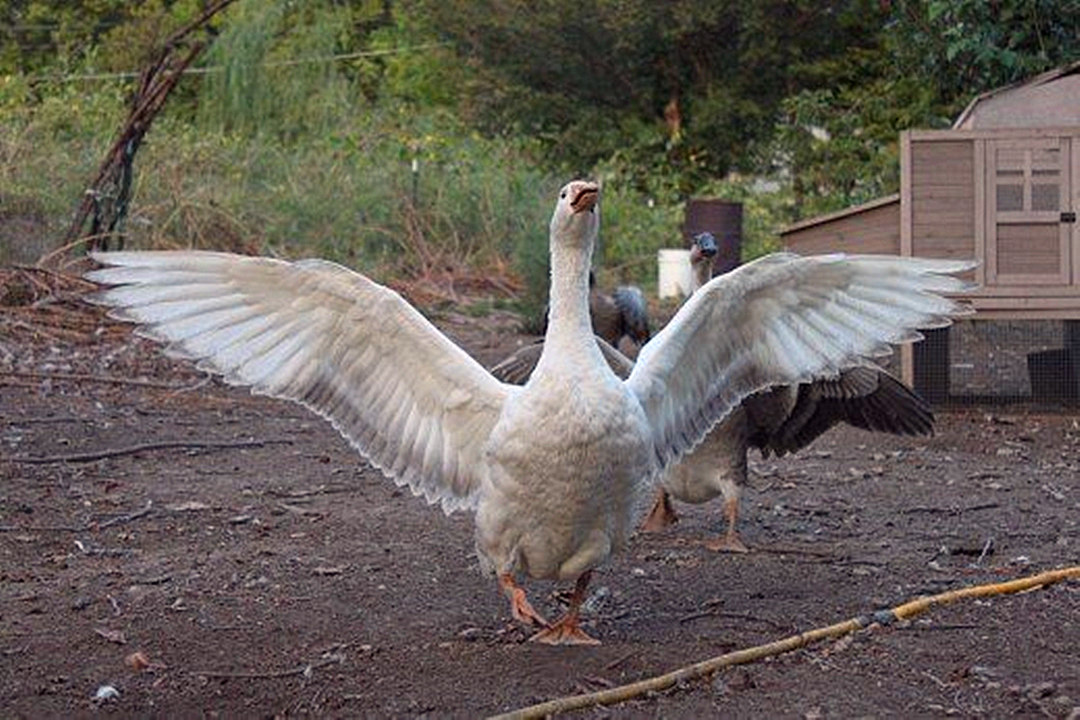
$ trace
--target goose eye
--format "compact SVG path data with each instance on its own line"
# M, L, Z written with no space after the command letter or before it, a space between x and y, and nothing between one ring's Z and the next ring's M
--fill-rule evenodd
M567 197L567 193L565 190L560 193L560 199L564 199Z

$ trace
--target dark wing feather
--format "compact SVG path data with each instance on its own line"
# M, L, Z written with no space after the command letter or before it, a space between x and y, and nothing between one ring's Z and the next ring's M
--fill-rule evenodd
M860 366L844 371L838 378L800 384L793 404L783 388L754 395L745 401L751 424L751 443L767 456L771 453L782 455L805 447L834 425L843 422L865 430L900 435L932 435L934 417L929 405L916 393L886 371L876 367ZM785 419L777 424L775 420L785 406L790 406Z
M524 385L537 365L544 346L544 341L540 340L530 345L526 345L493 367L489 370L496 378L504 382L519 385ZM612 371L621 379L627 379L633 367L633 362L601 337L596 336L597 345Z

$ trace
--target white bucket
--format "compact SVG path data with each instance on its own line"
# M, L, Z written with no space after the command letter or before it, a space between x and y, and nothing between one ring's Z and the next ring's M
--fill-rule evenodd
M669 297L685 297L691 293L692 281L692 270L690 260L690 249L659 249L658 254L659 275L658 282L658 294L661 299Z

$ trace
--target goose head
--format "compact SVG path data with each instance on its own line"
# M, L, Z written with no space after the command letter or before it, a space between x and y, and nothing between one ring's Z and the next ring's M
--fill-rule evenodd
M583 248L596 239L599 227L599 185L593 182L576 180L567 184L560 190L559 197L551 222L551 240L555 243Z
M696 287L700 287L711 279L713 272L713 259L719 250L715 237L708 231L694 235L690 255L690 259Z

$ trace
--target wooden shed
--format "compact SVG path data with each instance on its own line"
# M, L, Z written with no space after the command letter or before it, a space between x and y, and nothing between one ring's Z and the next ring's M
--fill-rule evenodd
M1073 376L1080 377L1080 335L1074 321L1080 320L1080 232L1075 216L1080 204L1080 62L974 98L950 130L911 130L900 134L901 193L867 204L793 225L780 234L787 248L803 253L842 250L852 252L891 252L914 256L976 259L980 263L972 278L980 285L972 297L977 320L1065 320L1064 349L1072 353ZM944 333L918 350L928 361L949 363ZM917 378L910 349L902 359L903 372L909 383ZM947 379L944 387L921 387L932 396L948 395Z

